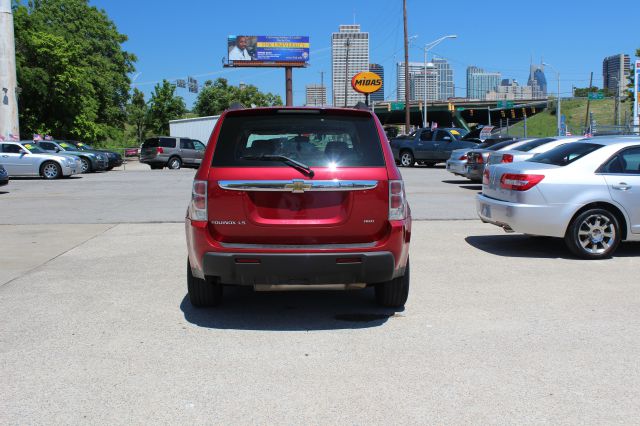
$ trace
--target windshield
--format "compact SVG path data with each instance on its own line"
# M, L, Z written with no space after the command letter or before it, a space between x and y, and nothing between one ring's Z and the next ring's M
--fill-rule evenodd
M346 115L326 113L320 114L306 114L277 112L272 114L265 114L230 116L224 120L212 162L212 166L232 167L236 166L255 167L287 167L282 162L260 161L259 157L283 156L311 167L368 167L385 165L375 121L369 116Z
M576 143L565 144L550 150L547 152L538 154L526 161L546 164L550 164L560 166L565 166L604 146L592 143Z
M450 129L449 132L458 140L459 140L465 136L470 132L466 130L461 128L453 128L455 129Z
M58 143L60 147L67 151L76 151L78 150L75 145L72 144L68 142L60 142Z
M69 145L74 149L80 151L85 151L92 150L91 146L88 145L81 142L77 142L69 141L64 143Z
M38 154L47 153L47 151L46 151L34 144L29 143L25 143L23 146L31 153L35 154L37 153Z

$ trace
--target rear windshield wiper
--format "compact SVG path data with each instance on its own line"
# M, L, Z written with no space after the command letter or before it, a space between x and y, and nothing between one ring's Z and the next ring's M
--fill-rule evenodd
M302 171L306 174L311 178L313 178L315 173L310 167L302 163L283 155L269 155L266 154L257 156L253 155L243 156L240 158L245 160L264 161L277 161L282 162L298 170Z

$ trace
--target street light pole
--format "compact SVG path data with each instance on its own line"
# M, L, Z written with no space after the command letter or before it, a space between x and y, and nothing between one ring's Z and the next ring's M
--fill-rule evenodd
M428 64L427 61L428 55L428 51L436 46L446 39L451 38L457 38L457 35L448 35L440 38L432 42L425 44L424 48L424 85L423 108L423 128L427 128L427 68ZM406 81L405 85L409 83Z
M557 118L557 128L558 136L562 135L561 120L561 107L560 84L560 75L558 71L551 65L547 63L543 63L544 66L548 66L549 67L556 73L557 79L557 108L556 112Z

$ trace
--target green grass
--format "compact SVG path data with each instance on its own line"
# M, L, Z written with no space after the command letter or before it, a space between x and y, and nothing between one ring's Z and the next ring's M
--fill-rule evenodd
M532 137L540 137L549 136L557 134L556 102L553 101L549 103L549 109L535 115L527 119L527 136ZM568 128L569 131L576 135L582 134L584 126L587 106L587 99L574 99L561 102L561 114L565 115ZM614 121L615 103L614 99L604 99L590 101L590 112L593 112L597 125L613 125ZM522 121L510 127L509 133L513 135L524 136L524 122Z

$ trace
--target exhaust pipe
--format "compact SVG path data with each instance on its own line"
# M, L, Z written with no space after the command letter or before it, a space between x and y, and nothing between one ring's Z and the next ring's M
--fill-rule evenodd
M318 284L302 285L298 284L294 285L286 284L273 285L265 284L258 284L254 285L254 291L264 292L267 291L311 291L334 290L354 290L366 288L366 283L353 283L349 284Z

